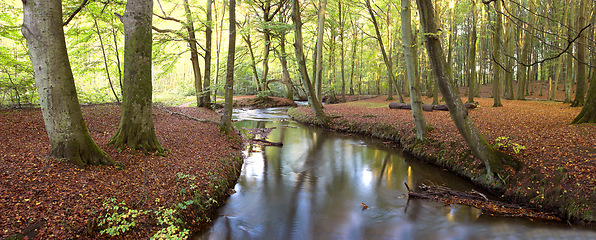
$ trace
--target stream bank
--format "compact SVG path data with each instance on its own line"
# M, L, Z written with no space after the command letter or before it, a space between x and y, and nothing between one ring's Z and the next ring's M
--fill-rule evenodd
M494 144L500 138L509 141L500 149L524 162L525 167L505 180L505 187L482 186L507 201L548 212L555 212L564 219L576 224L589 224L596 220L595 197L594 165L591 159L595 158L593 146L596 127L592 125L568 125L578 110L559 104L547 102L513 101L504 101L505 108L482 107L470 111L470 115L488 142ZM429 130L426 141L421 142L416 140L411 111L391 110L387 107L389 103L382 96L374 99L334 105L327 105L325 111L331 118L329 128L340 132L364 134L396 143L406 151L420 159L432 163L471 180L477 184L482 185L477 179L484 173L483 164L472 155L451 120L448 112L424 112ZM296 121L313 125L318 125L309 107L291 108L288 114ZM481 106L490 106L491 99L478 99ZM525 150L515 149L515 146L524 146Z

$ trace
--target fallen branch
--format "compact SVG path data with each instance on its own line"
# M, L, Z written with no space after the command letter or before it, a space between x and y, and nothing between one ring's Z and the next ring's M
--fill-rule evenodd
M262 142L264 146L271 146L282 147L283 145L283 143L281 142L271 142L264 139L250 138L252 139L248 139L251 141Z
M222 125L221 124L220 122L208 119L201 119L181 113L177 112L171 111L162 106L156 105L155 105L156 107L169 113L175 115L177 115L185 117L199 122L210 123L218 125Z
M515 205L489 199L483 194L473 190L469 193L455 190L442 186L428 186L423 184L418 187L424 191L419 193L411 191L407 185L408 191L408 196L412 198L426 199L442 203L449 205L456 204L474 207L488 212L502 216L519 217L525 217L537 219L561 221L561 219L553 214L549 213L532 211L533 210Z

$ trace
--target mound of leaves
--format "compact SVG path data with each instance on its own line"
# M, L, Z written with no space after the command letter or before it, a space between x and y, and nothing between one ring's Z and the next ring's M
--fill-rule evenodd
M283 98L262 96L248 96L241 98L235 98L234 105L235 108L265 108L293 106L298 106L294 101Z

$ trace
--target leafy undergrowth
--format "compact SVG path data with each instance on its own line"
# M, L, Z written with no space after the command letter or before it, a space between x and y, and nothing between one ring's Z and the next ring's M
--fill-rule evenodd
M214 210L228 194L238 176L242 161L241 155L242 142L238 136L220 136L218 125L201 123L154 108L154 123L159 141L169 152L166 157L147 155L132 155L127 151L120 152L111 146L106 146L108 139L116 132L120 118L120 105L99 105L82 108L89 132L97 144L124 167L106 166L91 166L83 171L65 160L49 158L49 144L40 109L0 110L0 238L14 235L37 223L37 229L30 236L40 239L83 239L106 238L117 231L128 230L123 233L119 232L119 238L130 239L145 239L157 233L162 233L166 236L197 231L205 226ZM168 108L197 118L219 120L219 114L198 108ZM92 236L87 232L93 228Z
M284 98L274 97L259 97L252 95L246 95L248 96L234 97L234 107L242 108L246 107L255 108L266 108L277 107L292 106L296 106L295 102Z
M468 111L471 117L488 142L500 146L501 150L524 162L525 166L522 170L504 179L505 187L498 190L507 200L547 211L556 211L563 217L571 220L596 221L596 161L596 146L596 126L592 124L568 125L579 112L581 108L572 108L566 104L542 101L514 101L502 100L504 107L492 108L493 99L477 98L481 107ZM442 166L471 179L477 178L484 172L482 163L476 158L472 156L456 128L447 111L424 112L429 131L425 142L415 141L415 128L410 110L390 110L384 96L372 99L335 105L327 105L325 112L331 116L332 128L348 132L358 132L398 142L406 149L413 154ZM315 120L310 108L300 107L290 111L291 116L298 121L315 124ZM425 104L430 104L433 99L425 99Z

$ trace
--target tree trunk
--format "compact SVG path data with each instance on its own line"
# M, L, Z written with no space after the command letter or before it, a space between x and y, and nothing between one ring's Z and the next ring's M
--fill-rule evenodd
M285 48L285 44L286 40L285 33L280 34L280 51L279 58L282 69L282 81L286 86L287 91L286 98L293 101L294 99L293 83L292 82L288 68L287 59L287 54Z
M589 123L596 123L596 74L592 74L591 79L590 87L588 91L587 100L584 105L581 112L578 115L571 123L572 124Z
M468 80L468 102L470 103L474 102L475 91L476 75L476 50L477 32L476 21L477 23L476 10L476 1L474 0L472 2L472 18L470 38L469 42L470 46L468 56L468 73L469 71Z
M575 76L576 86L575 98L570 106L574 107L580 107L584 105L585 101L586 87L587 89L586 82L586 40L585 33L581 33L579 39L575 42L576 52L577 50L576 72ZM578 6L579 11L577 12L578 16L578 20L576 26L576 33L580 33L582 28L584 28L586 24L586 19L585 15L587 3L586 0L581 0L581 2Z
M503 106L500 99L501 94L500 87L500 73L501 69L499 65L501 52L500 46L501 46L500 40L502 33L502 19L500 14L501 10L501 1L494 1L495 12L495 16L496 20L493 33L493 51L492 55L493 59L492 58L493 64L493 94L494 102L493 107L501 107Z
M301 75L301 79L303 84L311 107L319 124L323 125L327 125L328 119L327 115L323 112L323 108L321 103L317 97L309 77L306 66L306 61L303 49L302 22L300 16L300 6L298 0L292 0L292 19L294 23L294 30L295 35L294 39L295 41L294 45L298 68ZM316 43L322 45L322 42Z
M370 0L366 0L366 5L375 29L376 34L376 38L380 48L383 56L384 62L387 68L389 80L390 82L394 82L395 76L393 71L393 67L391 62L387 55L382 39L379 29L374 12L370 3ZM396 86L396 87L398 94L398 99L400 103L404 103L405 102L400 88Z
M322 55L323 51L323 47L324 27L326 7L327 0L323 0L319 2L319 7L317 27L317 35L316 50L314 59L316 64L313 64L315 70L313 74L314 79L313 82L317 84L317 100L322 101L322 82L323 76L322 78L323 66L323 57ZM332 38L334 39L334 35Z
M505 95L506 99L510 100L514 100L513 85L513 76L514 72L513 65L513 61L510 57L506 57L505 64L504 83L505 81ZM510 21L508 18L506 25L505 41L504 44L505 47L504 52L510 56L514 56L514 45L515 41L514 37L514 33L515 29L511 19ZM518 8L510 7L514 11ZM512 6L512 3L509 5ZM513 13L516 14L516 12Z
M123 149L127 147L131 149L134 154L138 149L146 154L154 152L162 154L164 150L158 141L155 133L152 116L152 77L151 73L152 41L152 16L153 2L144 0L129 0L126 6L125 13L121 18L124 25L125 35L124 74L122 108L121 119L119 127L115 135L110 139L110 143L119 148Z
M496 172L502 177L508 175L503 169L503 164L510 165L517 169L521 168L521 163L510 156L499 151L487 142L475 126L468 114L467 110L459 97L456 93L450 78L446 70L446 64L444 53L439 40L437 28L435 21L433 8L431 0L417 0L421 21L425 33L426 47L435 78L443 95L451 116L458 130L474 155L480 159L485 165L487 172L484 183L487 187L493 187L500 182L493 177Z
M51 155L56 158L65 158L83 169L86 165L116 164L111 158L94 143L86 127L80 108L67 51L62 24L62 6L60 0L29 0L23 2L24 17L22 32L26 39L33 68L35 81L39 97L46 130L49 138Z
M211 75L212 46L212 25L213 27L212 8L213 0L207 0L207 9L206 7L207 20L205 32L206 37L205 48L205 55L204 59L205 63L205 70L203 82L203 92L202 96L203 98L202 102L204 107L211 109L211 93L210 89Z
M341 1L338 1L339 11L339 15L340 35L340 39L341 45L340 50L341 60L340 58L341 74L341 79L342 85L341 89L342 98L342 102L346 102L345 93L346 92L345 87L345 77L344 60L345 56L344 47L344 25L343 18L345 18L343 15Z
M229 36L228 51L226 72L225 95L225 101L223 114L221 118L222 130L227 133L232 129L232 118L233 96L234 74L235 64L236 30L236 19L235 15L236 1L234 0L229 0Z
M187 21L185 25L187 31L188 39L187 41L189 45L191 58L190 59L192 64L193 70L195 93L197 103L197 107L203 107L206 105L203 101L203 89L201 72L199 62L198 51L196 41L197 41L194 28L194 23L188 0L184 0L184 5L185 13Z
M422 104L423 104L420 93L420 85L416 78L415 69L416 67L414 63L414 53L412 47L413 43L412 34L410 0L401 0L401 28L406 65L408 80L410 87L410 99L413 117L415 125L418 140L424 140L426 132L426 124L424 115L422 109Z

